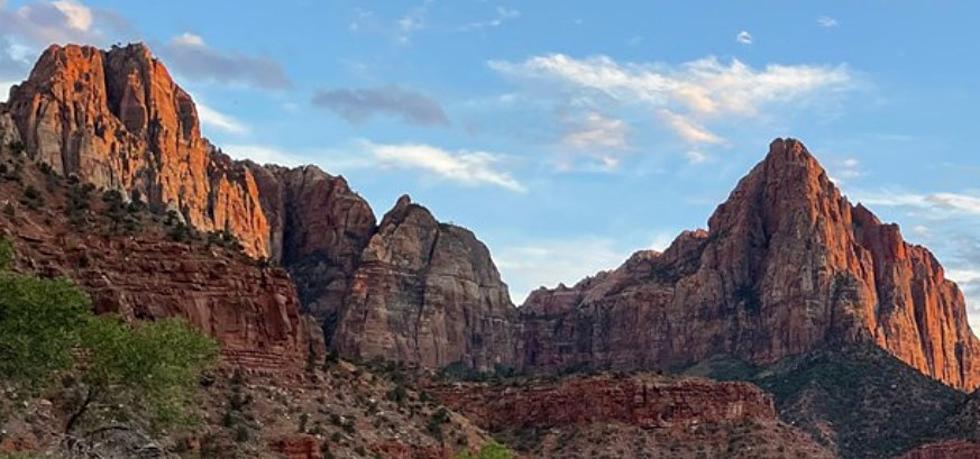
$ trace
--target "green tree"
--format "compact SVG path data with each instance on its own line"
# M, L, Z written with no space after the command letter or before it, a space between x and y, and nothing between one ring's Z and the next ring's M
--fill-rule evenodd
M37 391L47 385L56 374L71 367L74 361L74 352L79 343L80 330L90 314L90 302L87 296L69 281L61 279L40 279L5 271L0 273L0 377ZM0 258L9 264L11 253L0 248ZM9 247L9 243L3 243L2 247Z
M191 328L182 320L173 318L130 325L113 316L101 316L92 319L82 334L82 344L88 355L82 379L84 393L76 405L75 411L69 420L66 431L70 431L85 414L93 403L114 404L132 403L149 415L155 426L166 426L182 420L184 408L198 382L200 373L214 363L218 350L217 342Z
M472 453L468 451L464 451L456 456L456 459L513 459L513 453L502 445L494 441L490 441L481 447L478 453Z

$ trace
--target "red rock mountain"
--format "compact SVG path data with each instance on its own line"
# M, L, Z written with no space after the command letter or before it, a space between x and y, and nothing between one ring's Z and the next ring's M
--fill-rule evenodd
M883 225L864 206L851 206L800 141L776 139L765 159L750 172L709 219L709 230L682 233L662 254L650 251L637 253L619 268L579 282L575 287L534 291L522 309L527 368L549 370L583 364L621 368L665 368L687 365L714 355L728 355L763 365L829 344L871 340L920 371L956 387L971 389L980 384L980 344L968 326L963 295L954 283L944 278L942 267L925 248L904 243L897 225Z
M580 366L623 368L673 368L722 354L764 364L827 345L870 340L922 372L961 389L980 384L979 343L968 327L962 294L926 249L904 243L897 226L881 224L865 207L851 206L800 142L776 139L765 159L748 174L709 220L708 231L685 232L663 253L639 252L618 269L584 280L573 287L536 291L522 308L514 307L485 246L468 230L438 222L426 209L402 198L378 225L370 206L343 180L311 166L291 169L231 160L201 137L195 105L144 45L137 44L105 51L82 46L53 46L45 51L26 82L13 88L6 106L30 155L62 174L141 197L157 208L175 210L197 229L231 231L242 241L248 254L278 262L290 273L304 309L318 318L332 346L349 357L386 357L438 368L455 362L484 371L502 365L539 373Z

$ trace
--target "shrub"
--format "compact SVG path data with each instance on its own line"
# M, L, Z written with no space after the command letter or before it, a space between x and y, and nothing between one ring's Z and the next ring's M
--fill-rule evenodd
M491 441L481 446L480 451L474 454L468 451L465 451L454 457L457 459L511 459L514 457L512 452L502 445L494 441Z

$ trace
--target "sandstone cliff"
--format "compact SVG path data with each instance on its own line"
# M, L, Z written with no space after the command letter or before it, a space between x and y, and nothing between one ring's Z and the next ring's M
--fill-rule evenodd
M485 246L469 230L436 221L427 209L411 202L408 196L402 196L392 210L387 213L362 255L333 343L342 354L360 357L380 357L417 363L430 368L438 368L457 362L476 369L492 369L496 364L512 365L516 358L515 309Z
M28 152L64 176L74 175L99 187L121 190L128 195L136 193L151 204L179 211L187 221L202 230L227 230L237 235L250 255L261 256L268 253L268 223L259 203L257 186L250 171L221 154L201 137L196 108L190 96L173 82L164 66L141 43L107 51L85 46L51 46L41 56L27 81L13 88L7 105L15 120Z
M926 249L904 243L896 225L883 225L862 206L852 207L799 141L776 139L766 158L749 173L710 218L708 231L684 232L663 254L641 251L617 269L582 281L574 287L534 291L520 312L525 326L525 365L531 370L552 370L577 365L622 368L669 368L688 365L714 355L728 355L761 365L830 344L872 340L918 370L956 387L973 388L980 384L980 345L968 327L963 296L953 282L944 279L941 266Z

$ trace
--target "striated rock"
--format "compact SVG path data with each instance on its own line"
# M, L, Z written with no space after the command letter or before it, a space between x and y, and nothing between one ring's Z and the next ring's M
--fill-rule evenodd
M525 365L529 370L544 371L583 365L618 368L671 368L688 365L715 355L726 355L763 365L829 344L872 340L921 372L960 388L975 388L980 382L977 366L978 342L968 327L963 296L952 282L945 280L941 267L926 249L905 244L895 225L882 225L862 206L852 207L799 141L778 139L771 144L769 154L740 183L709 220L709 231L684 232L663 254L648 252L635 255L617 270L582 281L571 289L540 290L531 295L520 313L524 322Z
M379 357L416 363L428 368L438 368L457 362L478 369L490 369L497 365L511 365L517 354L514 307L485 246L469 231L456 226L437 222L427 209L411 202L409 196L402 196L392 210L387 213L363 253L337 330L333 337L333 345L343 354L362 358Z
M74 193L77 200L79 186L69 188L62 178L40 171L36 164L27 161L19 181L0 180L0 197L20 196L22 186L40 190L39 206L33 207L13 199L0 200L12 210L0 216L0 232L16 246L18 269L46 276L65 276L71 278L91 296L96 312L116 312L129 319L156 319L168 317L180 317L219 340L225 360L257 370L302 370L311 356L316 361L325 353L324 340L319 325L300 313L301 306L294 286L285 270L260 265L245 255L198 241L176 242L169 239L160 218L145 211L126 210L126 218L134 222L132 231L123 231L103 200L91 195L69 216L68 195ZM0 146L0 154L8 171L21 159L14 159Z
M313 436L302 434L285 436L270 442L271 449L285 459L320 459L323 457L317 439Z
M461 413L499 438L515 438L514 443L534 457L596 457L616 453L621 457L696 457L700 455L734 457L832 457L830 453L810 440L801 432L779 422L771 397L749 383L729 382L723 383L693 378L674 378L648 374L567 377L559 380L532 380L517 384L460 383L430 387L429 391L445 405ZM525 440L541 434L536 445L527 445Z
M906 452L895 459L974 459L980 457L980 444L962 440L949 440L925 445Z
M227 230L237 235L250 255L259 256L269 253L268 224L259 204L258 189L250 171L221 154L201 137L196 108L190 96L173 82L164 66L152 56L147 46L136 44L104 51L91 47L74 45L49 47L39 59L28 80L12 89L8 105L29 153L64 176L74 175L99 187L124 191L126 195L137 194L151 204L179 211L187 221L202 230Z
M343 177L334 177L313 166L288 169L272 165L260 166L246 161L258 184L261 203L270 223L271 258L287 268L296 284L305 310L321 322L328 335L332 334L361 255L376 227L374 214L367 202L351 190Z

